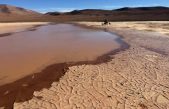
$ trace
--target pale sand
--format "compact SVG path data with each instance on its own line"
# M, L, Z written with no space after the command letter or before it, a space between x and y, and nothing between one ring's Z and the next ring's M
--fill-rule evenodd
M69 71L61 78L59 82L54 82L51 87L52 88L42 90L34 93L34 97L30 100L25 102L19 103L14 103L14 109L78 109L141 109L169 109L169 47L168 45L169 41L169 37L167 35L157 34L158 33L139 31L130 29L118 28L110 27L109 25L108 30L112 32L115 32L123 37L125 41L131 45L130 49L114 55L110 62L104 63L97 65L86 65L76 66L70 67ZM85 23L91 25L95 25L95 23ZM106 28L101 26L100 26L100 28Z
M48 22L27 22L29 23L24 22L22 23L0 23L0 34L10 33L23 31L27 29L31 28L37 25L42 25L50 23Z
M164 34L168 34L169 36L169 21L144 21L140 22L111 22L111 25L107 27L109 28L124 29L129 28L127 29L132 29L146 31L152 31ZM101 26L101 22L78 22L80 24L84 24L90 26L100 27Z

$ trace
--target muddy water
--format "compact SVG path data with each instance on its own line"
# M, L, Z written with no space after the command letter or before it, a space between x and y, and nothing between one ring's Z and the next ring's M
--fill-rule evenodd
M112 50L120 47L120 44L116 40L118 37L107 32L97 30L93 30L80 27L69 24L57 24L55 25L50 25L38 27L37 31L27 31L13 34L9 36L0 38L0 85L2 85L14 81L30 74L35 73L49 65L56 63L71 62L84 61L93 60L102 55Z

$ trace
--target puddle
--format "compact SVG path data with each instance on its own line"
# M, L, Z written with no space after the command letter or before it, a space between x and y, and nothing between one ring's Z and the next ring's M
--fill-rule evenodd
M8 77L0 81L0 85L15 81L15 80L19 79L43 69L47 66L56 63L72 62L85 61L91 61L104 54L113 50L118 49L122 44L117 40L119 37L110 33L98 30L84 28L70 24L57 24L55 25L49 25L38 27L38 29L34 31L26 31L18 33L13 34L9 36L0 38L0 72L2 77Z

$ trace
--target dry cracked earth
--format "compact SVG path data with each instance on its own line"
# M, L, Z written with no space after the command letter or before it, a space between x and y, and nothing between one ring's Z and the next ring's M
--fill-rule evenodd
M83 65L70 67L68 72L61 78L59 82L54 82L49 89L44 89L38 92L34 92L34 97L30 100L25 102L19 103L14 103L14 109L169 109L169 46L168 48L169 40L169 36L151 32L147 32L132 30L125 29L121 30L117 30L109 27L109 31L115 32L119 35L123 37L126 42L130 44L131 47L128 50L120 52L117 54L112 56L112 61L108 62L97 65Z

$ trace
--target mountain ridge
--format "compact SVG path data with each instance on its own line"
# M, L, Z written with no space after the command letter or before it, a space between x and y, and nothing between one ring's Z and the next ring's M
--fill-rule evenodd
M116 9L111 10L95 9L88 9L78 10L74 10L70 12L50 12L43 14L38 12L23 8L15 6L13 6L5 4L0 4L0 22L61 22L80 21L104 21L102 20L107 19L110 21L169 21L169 7L158 6L150 7L127 7Z
M73 15L82 14L86 13L85 14L88 12L109 12L109 13L114 12L118 12L122 11L120 12L125 11L123 12L128 11L159 11L164 10L162 11L166 10L164 11L169 11L169 7L159 6L154 6L150 7L125 7L111 10L101 9L86 9L78 10L74 10L70 12L61 13L63 14L67 14L71 15L72 14ZM47 13L46 14L50 13L51 15L52 13L52 12L49 12ZM61 12L56 12L59 13ZM55 13L54 11L53 13Z

